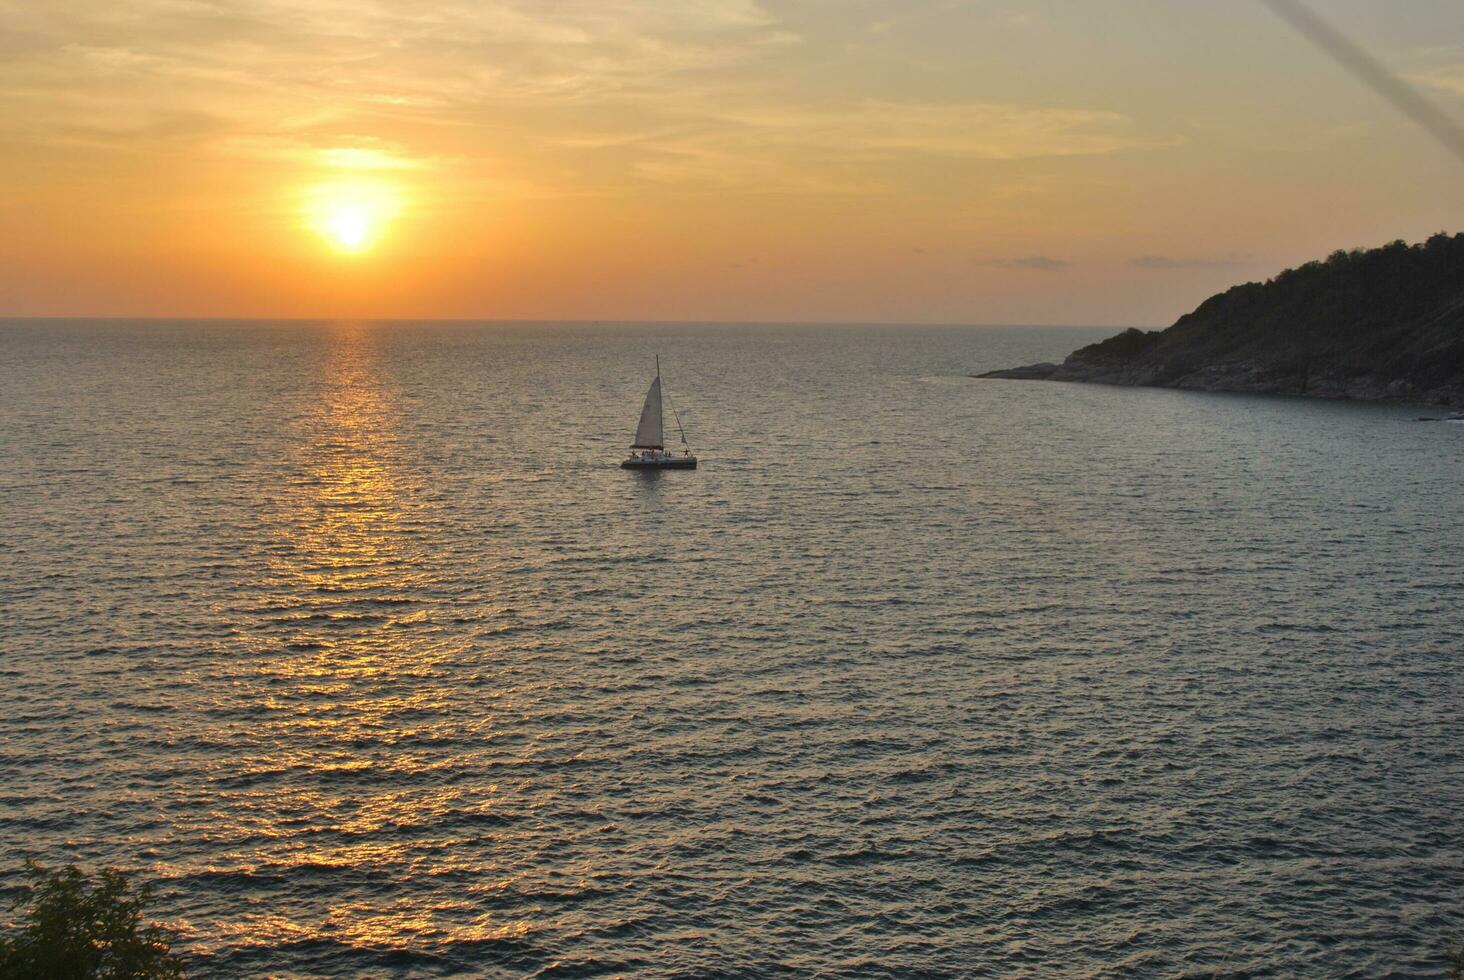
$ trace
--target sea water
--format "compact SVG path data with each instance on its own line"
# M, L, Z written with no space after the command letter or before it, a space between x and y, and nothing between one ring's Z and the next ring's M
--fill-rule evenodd
M1083 329L549 324L13 322L0 326L0 877L17 884L23 860L123 866L158 884L152 908L201 975L1438 976L1464 936L1464 428L1416 422L1418 407L972 379L969 373L1053 358L1113 331ZM700 470L648 474L621 470L656 356Z

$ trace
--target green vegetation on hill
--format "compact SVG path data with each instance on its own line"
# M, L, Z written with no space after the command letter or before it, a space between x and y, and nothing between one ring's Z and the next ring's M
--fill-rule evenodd
M1286 270L1268 281L1242 284L1210 298L1164 331L1131 330L1079 350L1041 376L1061 380L1361 398L1384 398L1464 405L1464 235L1439 234L1416 246L1399 241L1371 250L1336 251L1329 258ZM993 372L993 376L1034 376L1029 373Z

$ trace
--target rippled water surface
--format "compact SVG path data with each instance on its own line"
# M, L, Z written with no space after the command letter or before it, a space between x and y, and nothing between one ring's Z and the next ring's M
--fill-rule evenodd
M1417 408L968 379L968 372L1055 357L1105 332L1075 330L457 325L11 324L0 330L0 683L0 874L14 882L24 858L126 866L158 881L157 907L203 975L615 975L1440 976L1449 944L1464 942L1464 427L1416 423ZM618 470L657 352L703 468L655 477Z

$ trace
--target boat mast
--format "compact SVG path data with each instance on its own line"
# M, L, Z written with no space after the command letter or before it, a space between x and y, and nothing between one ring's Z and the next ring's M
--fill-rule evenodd
M683 446L689 447L679 415L679 413L675 408L668 391L663 384L662 391L666 401L670 406L677 424L681 440ZM656 358L656 375L658 379L660 378L659 357L657 353Z

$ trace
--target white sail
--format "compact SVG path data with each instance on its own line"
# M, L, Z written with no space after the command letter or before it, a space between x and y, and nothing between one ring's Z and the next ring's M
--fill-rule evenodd
M663 448L661 382L658 374L651 384L647 393L632 449L654 449L658 450Z

